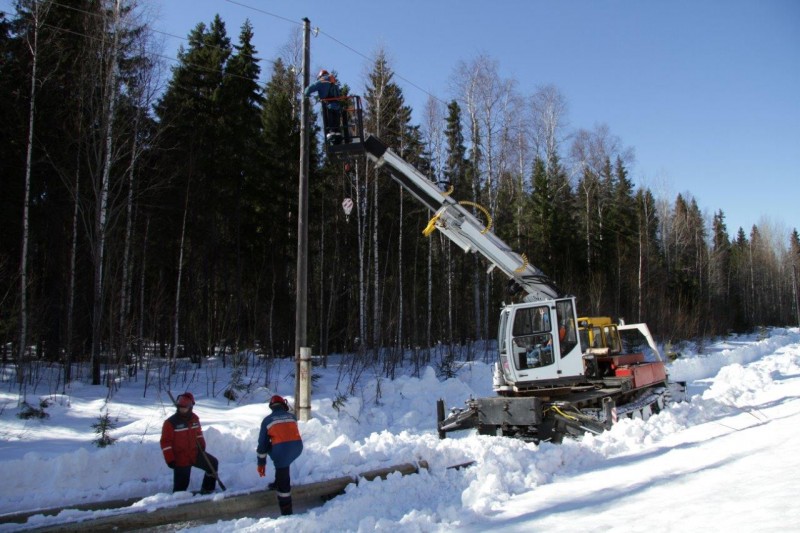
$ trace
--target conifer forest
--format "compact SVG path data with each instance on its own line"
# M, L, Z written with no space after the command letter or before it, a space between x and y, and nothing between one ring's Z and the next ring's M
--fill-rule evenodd
M189 358L199 366L207 356L253 349L265 357L294 357L302 81L302 37L289 32L282 50L255 50L251 24L229 29L221 18L198 22L179 50L159 50L153 28L137 17L136 0L22 0L14 12L0 15L0 334L3 363L15 363L19 379L32 379L30 361L64 365L64 381L81 377L100 383L101 371L136 373L147 355ZM430 98L424 109L412 110L384 49L367 64L365 81L343 80L343 91L363 97L364 127L454 197L483 207L491 219L491 230L577 299L579 316L597 315L647 323L660 342L715 336L767 326L798 325L799 234L770 227L728 228L722 206L699 206L689 192L666 198L633 182L634 150L605 126L565 128L563 111L567 103L559 88L547 84L525 94L500 75L497 59L482 54L455 68L474 73L452 97ZM308 244L308 343L314 354L353 353L353 364L391 375L399 365L438 363L449 348L494 339L507 281L480 256L465 253L439 234L421 234L433 214L367 161L356 161L352 172L326 159L319 134L318 106L312 100ZM347 215L340 204L348 197L355 205Z

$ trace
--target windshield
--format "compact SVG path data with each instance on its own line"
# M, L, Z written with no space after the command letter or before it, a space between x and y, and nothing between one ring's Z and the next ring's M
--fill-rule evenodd
M541 306L520 308L515 311L512 334L513 338L513 350L515 367L520 370L550 365L554 363L550 308L546 304Z

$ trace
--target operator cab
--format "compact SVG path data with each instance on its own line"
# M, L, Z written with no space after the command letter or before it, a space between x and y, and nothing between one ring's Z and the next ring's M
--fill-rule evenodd
M565 380L569 381L583 374L580 345L577 334L577 320L575 310L574 299L570 298L521 303L508 305L501 314L498 335L499 358L503 384L498 382L494 389L499 393L524 390L547 382L552 385Z
M327 121L332 120L327 113L322 113L325 149L328 156L332 161L347 161L365 154L364 146L363 115L361 97L356 95L346 95L322 100L323 106L332 101L338 102L341 110L341 124L328 124Z

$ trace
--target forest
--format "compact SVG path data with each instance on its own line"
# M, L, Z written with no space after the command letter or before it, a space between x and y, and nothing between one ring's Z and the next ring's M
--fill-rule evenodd
M13 363L18 382L34 379L32 361L64 365L64 381L84 377L100 385L102 375L134 374L148 356L187 357L200 366L205 357L254 350L265 358L294 357L302 82L302 38L298 31L271 60L259 59L274 52L254 49L252 25L245 23L234 38L221 18L197 23L178 51L159 51L152 27L139 18L135 0L21 0L15 12L0 14L0 240L0 339L3 364ZM784 235L769 226L728 229L721 207L709 218L689 193L666 199L631 180L635 152L604 125L567 130L564 118L567 102L558 87L545 84L526 95L499 74L499 61L483 54L453 68L474 74L460 79L456 97L429 98L423 111L408 106L385 49L372 57L363 86L344 85L344 91L364 98L364 127L457 199L481 206L492 220L492 231L577 299L580 315L599 315L646 323L662 343L748 331L761 326L797 324L800 239L796 228ZM399 365L438 363L449 348L493 339L507 281L478 256L467 254L440 235L422 235L431 214L368 161L357 161L350 173L324 156L316 114L312 128L308 234L308 342L315 354L352 353L354 364L391 375ZM349 215L340 206L346 197L355 203Z

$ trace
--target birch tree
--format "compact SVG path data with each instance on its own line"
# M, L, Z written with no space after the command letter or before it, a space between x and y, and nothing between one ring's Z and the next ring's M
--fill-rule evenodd
M106 66L106 90L104 102L106 107L103 119L105 135L104 161L102 167L102 176L96 193L98 200L96 207L94 251L93 256L94 282L92 320L92 384L97 385L101 383L100 366L104 287L104 263L106 247L106 232L108 228L108 200L112 163L114 114L117 103L119 67L118 63L120 12L121 0L115 0L112 19L110 22L113 38Z
M155 85L153 77L153 70L149 62L143 61L143 65L128 77L128 102L129 112L133 114L129 145L130 149L127 168L124 173L127 182L124 215L125 222L121 281L119 285L119 323L118 337L119 341L118 364L129 364L131 305L133 297L133 255L136 203L140 194L136 188L145 189L137 184L140 161L146 150L144 142L154 144L157 140L157 135L147 135L144 131L153 129L148 127L150 122L147 112L155 100ZM139 58L148 57L148 35L143 32L136 43ZM141 266L144 268L144 259Z
M173 322L173 331L171 356L170 371L170 375L174 374L177 368L177 360L179 351L180 335L180 320L181 298L181 292L184 262L184 255L186 236L186 229L189 206L191 179L187 183L180 237L178 254L177 273L174 307Z
M637 322L645 321L645 302L657 302L656 293L652 288L647 292L646 287L652 287L661 251L658 241L658 217L656 211L656 202L651 192L640 189L636 194L637 212L637 241L638 247L637 252L636 317Z
M398 88L392 81L393 74L384 51L378 50L369 77L369 84L366 91L367 113L367 123L365 127L377 137L391 146L398 147L394 141L400 139L396 131L392 131L390 124L397 120L398 107L394 99ZM372 291L373 295L371 345L375 351L376 357L381 344L381 317L383 312L381 298L383 281L380 268L380 211L379 194L382 188L380 182L384 177L379 168L372 168L370 216L372 222L370 255L372 262Z
M568 106L563 93L553 84L538 87L536 91L530 98L530 109L532 120L533 134L532 139L534 152L549 165L559 156L561 145L566 138L565 130L568 126L567 118Z
M443 105L440 100L431 96L427 99L424 111L424 128L425 142L428 147L431 157L433 174L432 179L438 183L443 183L446 159L444 128L445 120ZM432 334L433 318L433 305L434 283L433 260L435 239L429 237L427 250L426 309L426 328L425 335L428 354L433 343ZM448 260L446 266L446 281L448 301L452 302L452 267ZM448 305L448 316L452 318L452 312Z
M29 225L30 194L33 150L34 150L34 129L36 110L37 87L40 82L38 75L39 45L40 30L44 23L49 9L49 4L33 1L29 4L30 26L26 34L26 43L31 56L31 69L29 91L28 126L28 134L26 144L26 156L24 174L24 191L22 225L22 240L20 264L20 325L18 359L19 363L17 380L22 388L25 379L25 368L27 368L28 320L27 300L28 282L27 272L29 235L30 230Z

